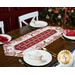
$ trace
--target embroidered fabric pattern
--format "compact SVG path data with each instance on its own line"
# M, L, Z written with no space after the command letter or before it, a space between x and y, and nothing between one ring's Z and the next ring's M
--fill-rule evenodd
M41 41L56 33L56 31L54 30L49 29L45 31L31 38L20 43L14 46L16 50L24 50L34 45L35 44L36 44Z
M45 47L53 42L62 36L63 32L63 29L61 27L47 26L48 27L41 28L26 34L18 38L11 41L6 44L3 45L3 47L5 55L10 56L24 57L23 56L23 52L26 51L26 52L34 50L38 50L44 47Z

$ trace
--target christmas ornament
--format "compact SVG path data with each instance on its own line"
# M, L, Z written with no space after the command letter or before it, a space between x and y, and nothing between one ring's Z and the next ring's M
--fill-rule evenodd
M68 10L68 14L69 13L72 11Z
M74 13L74 10L72 8L71 13Z
M58 25L60 25L60 22L58 22Z
M55 21L66 24L70 25L74 25L75 27L75 24L73 20L75 19L75 7L60 7L62 8L58 7L51 7L53 8L48 7L44 9L43 12L40 13L42 13L40 18L43 19L45 18ZM51 13L50 14L50 12L51 12ZM53 22L53 24L54 24L54 23ZM57 22L57 24L58 24L58 23ZM59 25L60 25L60 24L59 23Z
M65 9L68 10L68 8Z
M69 7L68 9L70 12L73 8L74 7Z
M52 16L54 15L53 13Z
M50 8L49 7L48 12L52 12L52 9Z
M61 15L58 15L57 18L60 19L61 19Z
M58 9L55 9L54 12L57 13L59 12Z
M70 11L74 8L72 7L68 7L68 12L72 12Z
M70 16L66 15L66 19L69 19L69 17Z
M60 21L63 23L63 20Z
M53 25L55 24L54 22Z
M46 19L50 19L49 14L48 16L47 14Z

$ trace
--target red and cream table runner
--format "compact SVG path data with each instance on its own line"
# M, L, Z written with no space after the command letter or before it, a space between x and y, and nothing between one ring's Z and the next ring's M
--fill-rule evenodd
M23 51L28 51L40 49L46 46L54 41L62 36L63 31L64 30L60 27L46 26L48 27L41 28L36 30L29 33L14 40L4 45L3 46L5 55L10 56L24 57L23 56Z

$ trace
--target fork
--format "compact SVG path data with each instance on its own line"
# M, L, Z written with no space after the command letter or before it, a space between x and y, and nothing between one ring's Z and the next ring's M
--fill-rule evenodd
M50 51L51 55L54 57L58 56L54 53ZM44 51L47 51L47 48L43 48Z
M22 59L20 59L18 60L20 64L24 64L25 66L30 67L30 66L24 63Z

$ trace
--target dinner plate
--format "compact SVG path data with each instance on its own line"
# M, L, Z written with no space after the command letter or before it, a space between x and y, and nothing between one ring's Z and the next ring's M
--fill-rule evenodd
M48 23L44 21L34 21L36 22L31 22L30 25L32 27L39 28L44 27L48 25Z
M8 42L13 38L9 35L5 34L0 34L0 36L3 36L8 38ZM5 43L0 42L0 44L4 44ZM6 43L7 43L7 42L6 41Z
M63 32L63 36L68 39L73 40L75 40L75 36L66 36Z
M34 54L34 53L38 52L42 53L40 54L43 55L48 58L46 61L39 60L35 59L34 61L34 59L30 59L26 56L26 52L24 52L23 60L28 64L34 66L43 66L51 62L52 58L51 54L49 52L41 50L35 50L27 52L28 53Z

